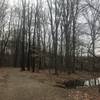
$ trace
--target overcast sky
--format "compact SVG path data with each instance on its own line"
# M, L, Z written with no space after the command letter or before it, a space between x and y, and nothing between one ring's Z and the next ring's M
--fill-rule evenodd
M15 4L19 3L17 2L22 0L9 0L9 5L12 6L17 5ZM79 20L80 23L84 23L85 22L84 18L80 17ZM100 42L98 43L96 43L97 48L99 45L100 47ZM100 54L99 52L100 52L100 51L98 51L99 49L96 49L96 54L97 52ZM36 3L36 0L30 0L31 1L35 3ZM28 1L29 1L29 0L25 0ZM45 1L46 0L42 0L44 1ZM44 2L44 3L45 3L46 2ZM83 22L83 20L84 20L84 21ZM83 36L83 38L84 38L84 37ZM87 38L86 37L86 39L87 39Z
M17 2L22 0L9 0L9 5L14 6L12 5L16 5ZM36 3L36 0L29 0L32 2ZM30 1L28 0L27 0L25 1Z
M14 3L15 2L18 0L9 0L9 4L12 6Z

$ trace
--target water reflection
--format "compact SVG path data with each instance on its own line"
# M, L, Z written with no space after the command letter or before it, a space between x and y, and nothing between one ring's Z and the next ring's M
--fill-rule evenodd
M84 86L93 87L91 86L96 86L100 85L100 78L94 78L96 79L85 80L84 82Z
M75 89L79 87L88 87L99 86L100 84L100 76L99 78L95 78L87 80L83 80L83 79L78 80L76 79L77 80L72 80L61 82L55 82L57 83L56 86L59 87L63 88L72 89L74 88Z

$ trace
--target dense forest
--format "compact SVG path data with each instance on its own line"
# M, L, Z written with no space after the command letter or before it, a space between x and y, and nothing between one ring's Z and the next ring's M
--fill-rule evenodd
M100 1L98 0L37 0L33 1L29 0L19 0L13 6L9 5L9 1L7 0L0 0L0 66L9 66L20 67L22 71L26 70L33 71L33 72L41 70L46 69L50 72L53 70L55 74L59 74L59 72L68 72L68 74L73 73L77 70L98 71L100 65L99 61L100 57L99 56L100 48L99 44L100 38Z

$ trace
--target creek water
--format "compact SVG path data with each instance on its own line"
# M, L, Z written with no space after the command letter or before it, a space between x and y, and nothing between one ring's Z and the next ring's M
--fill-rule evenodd
M91 87L100 85L100 77L98 78L91 79L89 80L85 80L84 82L84 86Z
M74 80L64 81L63 83L59 82L57 82L56 86L59 87L70 89L74 89L73 88L75 89L81 87L89 87L100 86L100 77L91 79L83 80L84 79L76 80L78 79Z

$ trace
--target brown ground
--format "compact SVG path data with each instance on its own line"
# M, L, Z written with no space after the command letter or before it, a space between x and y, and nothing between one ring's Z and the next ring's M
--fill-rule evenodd
M84 78L90 75L84 74L86 75L80 74L81 73L74 75L67 76L69 75L63 75L63 74L60 76L49 75L47 72L43 73L44 72L36 73L24 72L20 72L19 69L11 68L1 68L0 71L0 100L100 100L99 92L98 94L98 89L96 87L88 88L84 88L72 89L70 90L57 87L53 86L57 83L54 82L57 81L61 80L65 78L67 79L74 78L80 78L80 77Z

